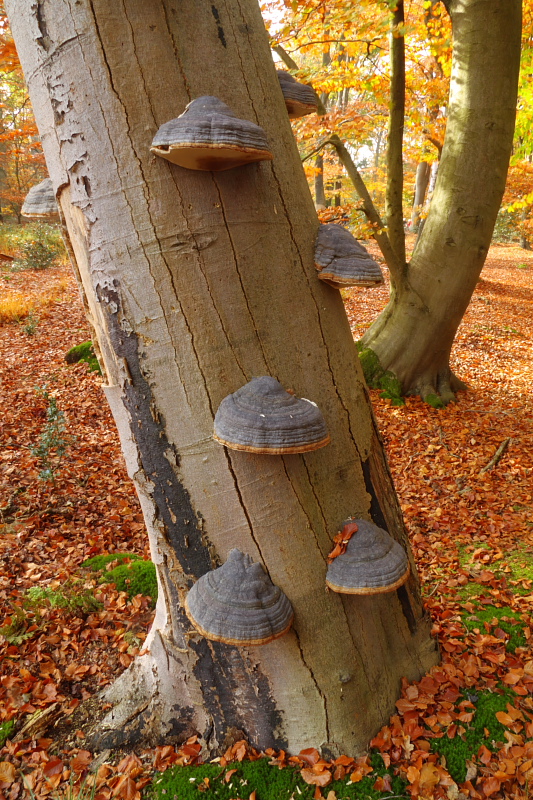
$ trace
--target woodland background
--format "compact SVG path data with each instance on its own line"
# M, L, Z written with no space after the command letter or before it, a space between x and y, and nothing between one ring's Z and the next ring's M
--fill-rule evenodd
M200 762L200 744L94 757L84 746L83 722L77 708L129 665L140 649L152 616L153 589L141 511L125 471L110 413L102 402L99 375L92 360L67 366L64 354L90 337L74 282L55 227L20 223L20 208L28 189L47 174L16 54L3 16L1 23L0 222L0 373L3 415L0 424L0 656L0 793L12 800L26 795L137 799L167 767ZM290 759L283 753L268 753L272 776L286 768L295 782L286 796L335 799L350 797L527 798L533 774L533 657L530 644L533 603L531 334L533 254L524 249L533 238L530 132L533 11L529 0L524 7L523 63L514 152L493 246L453 349L453 368L470 386L457 403L437 411L414 397L398 408L372 390L372 398L421 575L425 599L441 647L442 663L418 684L404 686L396 714L371 743L371 755L326 762L313 750ZM381 2L285 2L265 3L273 44L298 63L297 78L311 83L330 104L329 114L296 120L294 128L312 190L323 169L326 208L319 211L322 221L346 220L358 238L371 234L349 181L330 152L317 162L316 147L333 130L349 143L378 207L384 198L384 152L388 103L388 17ZM450 62L450 29L441 3L415 0L406 5L408 120L404 153L406 225L410 223L416 165L436 161L442 146ZM231 780L255 754L245 743L235 743L212 773L187 773L188 791L161 784L158 790L178 797L247 798L254 794ZM345 307L357 340L387 302L388 288L344 291ZM368 248L382 262L377 248L370 240Z

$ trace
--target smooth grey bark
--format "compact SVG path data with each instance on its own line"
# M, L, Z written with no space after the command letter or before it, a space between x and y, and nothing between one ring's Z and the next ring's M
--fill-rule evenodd
M410 263L399 280L394 280L393 292L387 306L363 338L363 344L377 354L383 368L395 372L406 394L437 397L444 403L454 399L454 392L465 385L453 375L449 365L450 352L458 326L467 307L485 260L504 189L513 137L520 56L521 19L521 0L451 0L447 4L452 20L454 42L448 125L434 193L427 219Z
M160 588L155 620L142 654L105 695L115 706L90 740L100 748L134 742L179 741L199 731L209 753L219 750L228 734L243 735L258 747L322 747L324 752L360 752L393 709L402 677L418 678L437 658L420 599L415 567L409 583L394 593L369 597L344 596L325 591L326 558L333 538L348 516L371 518L409 547L339 292L317 280L313 252L318 221L298 155L256 0L222 0L215 5L189 0L125 0L119 5L104 0L8 0L7 6L82 293L106 375L104 391L113 411L130 476L134 480L144 513ZM242 648L207 641L193 630L183 612L183 600L194 581L223 561L233 546L257 559L288 596L295 610L294 629L264 647ZM212 440L213 416L221 400L253 377L268 374L321 406L331 435L332 444L314 453L281 457L230 451ZM148 148L158 126L181 113L190 99L209 93L219 97L239 115L265 128L275 159L219 173L188 171L151 155Z

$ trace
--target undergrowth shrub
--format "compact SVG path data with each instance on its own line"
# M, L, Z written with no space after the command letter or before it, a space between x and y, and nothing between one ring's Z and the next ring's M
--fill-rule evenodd
M58 408L56 399L44 388L39 388L38 391L48 403L46 414L47 422L41 434L38 444L29 447L31 454L39 460L40 468L39 479L46 482L55 483L56 474L59 469L62 459L68 447L72 442L74 438L65 434L66 426L64 412Z
M55 265L66 257L66 252L58 228L51 225L39 223L24 226L17 250L17 255L11 266L12 270L43 270Z

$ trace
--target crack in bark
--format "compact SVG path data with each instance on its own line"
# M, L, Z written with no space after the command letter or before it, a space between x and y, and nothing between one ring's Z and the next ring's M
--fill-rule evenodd
M305 454L303 454L302 461L308 477L309 482L311 489L324 523L324 528L327 533L327 524L325 515L314 487L306 460Z
M239 263L237 253L231 233L231 227L228 222L225 211L223 199L221 193L220 188L213 173L211 173L213 179L213 183L217 191L220 203L220 208L227 232L233 255L235 269L242 292L243 297L250 319L251 324L257 339L257 343L262 354L266 370L270 375L271 369L268 363L268 359L263 346L248 299L244 286L241 274L239 267ZM239 362L235 353L236 360L245 378L247 378L247 373ZM221 319L221 324L224 331L225 330ZM229 347L229 338L227 337Z
M324 710L324 720L326 732L326 742L330 742L330 732L326 698L320 687L311 667L310 667L305 658L304 654L297 631L294 625L291 630L293 631L302 662L307 669L311 678L322 701Z
M323 557L326 558L328 554L323 552L320 543L312 525L311 520L304 507L294 487L293 481L291 479L286 465L285 456L281 456L281 458L286 476L289 484L300 508L304 516L308 521L309 528L316 542L317 548ZM315 493L311 484L311 492ZM320 506L317 502L320 511L321 511Z
M225 455L227 460L229 470L233 480L236 493L243 512L248 523L250 535L256 546L261 558L263 568L270 578L270 574L266 565L266 562L263 556L261 548L254 534L253 524L248 512L247 508L239 486L237 476L234 470L231 460L231 456L227 447L224 446Z
M171 40L175 58L178 65L183 84L189 99L189 103L192 99L192 91L188 81L184 67L182 63L170 23L167 11L167 4L163 3L164 14L167 27L167 30ZM176 13L175 9L171 9L172 13Z

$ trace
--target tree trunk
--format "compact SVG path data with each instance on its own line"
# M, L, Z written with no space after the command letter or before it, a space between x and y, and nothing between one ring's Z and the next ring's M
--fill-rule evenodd
M315 167L316 171L314 180L315 192L315 206L317 209L326 207L326 200L324 184L324 163L323 156L320 154L316 156L315 163Z
M504 189L513 136L520 54L521 0L452 0L448 4L452 18L454 42L448 125L435 190L427 220L409 266L399 277L394 276L394 286L389 304L363 338L363 345L376 353L383 368L395 372L406 394L419 394L437 403L450 401L461 384L450 372L449 356L456 331L469 302L486 257Z
M415 184L415 190L411 220L411 231L416 233L419 227L421 212L429 182L431 168L428 162L423 161L418 164L416 173Z
M216 752L235 729L260 748L322 746L324 752L360 752L393 710L402 677L418 678L437 658L421 603L415 569L407 586L386 595L359 597L325 592L326 559L333 537L348 516L372 518L409 548L339 292L317 280L312 252L318 223L283 102L256 0L224 0L215 6L191 0L126 0L118 5L105 0L7 1L7 6L89 317L95 329L108 384L103 388L114 415L127 465L140 497L160 586L155 620L142 654L105 695L115 705L91 740L99 748L134 742L178 741L199 730L207 751ZM226 560L233 546L253 556L288 596L296 613L293 630L266 646L242 648L208 641L193 630L183 611L184 596L196 579ZM213 417L221 400L254 376L272 375L300 395L320 403L331 435L331 445L306 455L268 456L229 450L212 440ZM258 122L266 131L275 160L216 173L189 171L149 154L149 146L158 126L181 113L191 99L208 93L223 99L238 116Z
M386 215L389 241L398 261L403 267L406 261L405 238L403 215L403 137L405 110L405 42L403 33L404 17L404 7L403 0L399 0L391 16L390 50L391 54L391 82L387 153Z

